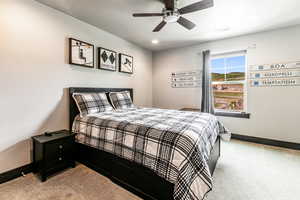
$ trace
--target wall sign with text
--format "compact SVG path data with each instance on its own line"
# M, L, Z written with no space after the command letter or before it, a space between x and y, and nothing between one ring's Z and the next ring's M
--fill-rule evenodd
M173 72L171 75L171 87L174 88L196 88L201 87L202 73L200 70L193 70L189 71Z
M258 65L254 65L250 66L250 70L255 71L271 70L275 70L292 69L300 69L300 62L288 62L290 63L286 63L270 64Z
M172 85L173 88L200 88L202 84L199 82L173 82Z
M300 84L300 62L290 62L288 63L269 64L263 65L256 65L250 66L250 70L251 70L249 74L250 81L250 85L253 87L266 86L264 87L277 86L299 86Z
M287 70L281 70L277 71L273 71L253 72L250 73L250 79L265 78L283 78L296 77L300 77L300 70L295 71Z
M250 82L251 86L255 87L264 86L299 86L300 84L300 78L287 78L283 79L270 79L252 80Z

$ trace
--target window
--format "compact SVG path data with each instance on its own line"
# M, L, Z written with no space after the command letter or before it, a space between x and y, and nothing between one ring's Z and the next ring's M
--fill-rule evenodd
M223 112L245 112L246 110L246 56L246 51L242 51L243 52L221 54L212 56L211 63L212 80L214 99L214 106L216 111Z

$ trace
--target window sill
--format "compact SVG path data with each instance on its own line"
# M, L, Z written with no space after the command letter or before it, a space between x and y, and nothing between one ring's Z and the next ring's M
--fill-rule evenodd
M250 113L240 112L226 112L216 111L215 114L217 116L229 117L240 118L250 119Z

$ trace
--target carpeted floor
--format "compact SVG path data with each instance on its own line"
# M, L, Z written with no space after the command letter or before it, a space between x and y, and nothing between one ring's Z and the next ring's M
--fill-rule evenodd
M300 200L300 152L284 149L232 140L230 143L222 143L222 156L219 161L214 177L214 190L207 195L207 200ZM52 177L42 184L35 175L31 174L0 185L0 200L138 200L139 198L116 185L108 179L89 169L82 165L78 165L76 168L67 170Z

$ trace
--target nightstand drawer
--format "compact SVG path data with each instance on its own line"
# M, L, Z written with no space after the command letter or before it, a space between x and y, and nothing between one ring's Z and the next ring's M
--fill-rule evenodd
M55 156L54 155L51 159L47 159L44 161L45 167L50 168L56 167L55 166L63 163L68 162L71 160L72 160L72 159L71 155L67 155L59 154Z
M50 161L50 159L45 160L44 163L45 161L45 166L47 169L54 168L55 168L60 165L66 163L70 162L72 160L71 157L69 157L61 155L57 155L57 157L53 157Z

